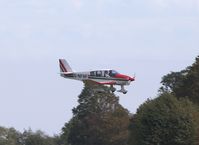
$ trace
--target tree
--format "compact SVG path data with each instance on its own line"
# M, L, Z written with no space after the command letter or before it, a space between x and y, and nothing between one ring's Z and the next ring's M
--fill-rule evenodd
M54 137L50 137L45 134L41 131L39 130L33 133L31 129L27 130L26 130L22 133L21 133L17 131L13 128L10 128L0 127L0 145L62 145L60 144L59 143L59 138L55 136Z
M172 95L168 93L164 93L157 98L153 100L148 100L138 108L137 112L131 120L130 131L131 129L130 141L130 145L193 145L196 141L196 131L197 125L194 117L196 110L194 106L190 101L186 99L178 100Z
M13 128L8 128L0 127L0 145L21 145L20 141L20 137L22 135Z
M160 92L169 92L171 93L178 98L187 98L192 101L192 102L198 106L199 106L199 56L197 57L196 57L195 61L192 65L187 67L186 69L179 72L172 72L169 74L163 77L162 82L160 82L164 85L160 88ZM197 113L196 112L194 116L196 121L199 125L199 121L197 121L199 117L199 114ZM199 128L198 130L197 141L199 145ZM196 107L197 112L199 112L199 111Z
M160 92L168 92L178 94L180 93L183 86L184 80L186 79L187 75L187 70L183 70L179 72L172 72L164 76L163 77L161 82L163 86L160 88Z
M59 145L69 145L68 141L69 133L72 127L72 125L74 121L75 118L73 117L69 122L65 123L64 128L63 126L62 130L59 141Z
M23 141L22 145L57 145L56 140L55 142L55 138L47 136L45 133L39 130L35 132L31 132L33 131L30 129L29 130L25 130L22 135L22 143Z
M179 72L172 72L169 74L163 77L161 82L163 85L160 89L161 92L170 92L176 96L178 98L183 98L187 97L193 102L198 104L199 106L199 56L198 56L193 64L185 69Z
M199 106L199 56L198 56L195 61L196 62L191 65L193 66L188 67L188 72L187 76L183 82L182 91L182 93L180 94L176 94L179 96L187 96L194 102L198 103Z
M119 103L119 99L112 93L110 91L108 87L96 85L86 82L85 81L85 86L82 92L79 96L79 101L78 99L79 105L73 109L73 117L69 123L67 123L63 129L62 138L65 137L71 145L126 145L127 143L128 136L129 114L127 110L122 107Z

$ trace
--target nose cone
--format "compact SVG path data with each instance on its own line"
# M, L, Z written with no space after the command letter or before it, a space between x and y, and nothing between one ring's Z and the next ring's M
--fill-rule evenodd
M129 80L129 76L127 76L122 74L118 74L114 77L119 78L121 78L127 80Z
M135 77L129 77L130 82L131 81L135 81Z
M129 81L134 81L135 79L136 78L125 75L121 74L118 74L114 77L118 78L122 78L125 79Z

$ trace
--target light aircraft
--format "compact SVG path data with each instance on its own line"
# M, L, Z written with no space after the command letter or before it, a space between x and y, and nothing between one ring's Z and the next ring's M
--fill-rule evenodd
M135 77L132 77L118 73L117 71L110 69L100 70L81 72L73 72L71 68L65 59L59 59L60 73L61 76L65 78L77 80L82 81L86 81L93 82L97 84L106 85L110 85L110 88L112 92L115 92L116 90L117 89L112 86L116 85L120 85L122 89L117 91L125 94L127 93L127 89L126 91L124 87L126 85L130 85L131 82L135 80Z

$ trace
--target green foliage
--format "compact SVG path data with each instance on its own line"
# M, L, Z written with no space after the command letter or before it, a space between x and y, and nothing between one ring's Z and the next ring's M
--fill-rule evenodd
M199 56L198 56L195 61L196 62L191 65L193 66L186 67L188 68L179 72L172 72L162 78L162 82L161 82L163 85L160 89L161 92L170 92L174 94L177 98L183 98L187 97L192 101L195 103L199 104Z
M118 102L118 98L114 94L110 92L109 88L88 83L85 83L85 86L82 92L79 96L79 101L78 99L79 105L73 109L73 117L71 121L64 126L63 131L62 138L65 137L71 145L123 145L127 144L128 134L129 116L128 111L121 106Z
M9 129L2 127L0 127L0 145L20 145L20 133L18 132L13 128L9 128Z
M182 89L182 94L178 94L178 96L188 96L192 101L198 103L199 105L199 55L196 59L195 63L193 65L188 68L188 72L187 77L184 81Z
M26 145L56 145L56 144L53 138L50 137L46 135L41 131L39 130L35 132L33 132L30 130L26 131L24 131L22 135L23 144Z
M62 127L62 132L60 136L60 143L58 144L63 145L69 145L68 140L69 133L72 127L72 125L75 119L75 117L73 117L67 124L66 122L63 128Z
M187 76L187 70L184 70L180 72L172 72L163 77L161 82L163 86L160 89L161 92L174 92L178 94L180 91L181 93L181 89L183 85L183 83Z
M46 135L41 131L32 132L30 129L27 131L23 131L25 132L21 133L17 131L13 128L8 128L0 127L0 145L60 145L62 144L58 144L57 138L55 137L50 137Z
M196 124L196 131L197 133L195 139L195 145L199 145L199 106L195 106L195 111L193 115L194 119L194 121Z
M186 99L180 100L180 101L170 94L165 93L160 96L154 100L150 100L146 101L143 105L141 105L137 111L136 115L133 116L130 127L131 132L130 139L130 145L193 145L195 141L196 131L196 127L197 125L194 119L195 108L191 102Z

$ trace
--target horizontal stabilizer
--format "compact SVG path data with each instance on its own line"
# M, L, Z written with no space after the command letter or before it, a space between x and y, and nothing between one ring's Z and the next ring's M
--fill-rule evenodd
M73 74L73 72L60 72L59 74L67 75L68 74Z

